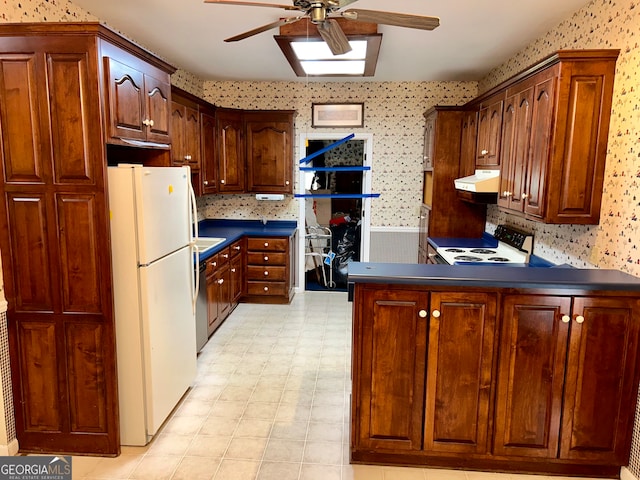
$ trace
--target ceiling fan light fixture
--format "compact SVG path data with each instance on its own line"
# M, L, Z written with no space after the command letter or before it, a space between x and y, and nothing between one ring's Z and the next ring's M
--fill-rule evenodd
M365 60L335 61L324 61L301 61L300 64L307 75L314 76L363 76L365 69Z
M338 59L353 60L365 60L367 52L367 42L364 40L353 40L349 42L352 50L344 54L334 56L325 41L295 41L291 42L291 46L296 56L299 61L312 60L334 60Z

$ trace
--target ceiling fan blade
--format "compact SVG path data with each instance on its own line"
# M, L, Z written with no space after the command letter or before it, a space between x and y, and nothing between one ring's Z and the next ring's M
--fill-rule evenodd
M284 19L264 25L240 34L232 37L230 37L224 40L226 42L233 42L245 39L252 36L269 30L275 28L301 20L305 16L300 16L296 17L292 17Z
M282 5L274 4L259 2L241 1L233 0L204 0L204 3L236 5L251 6L270 7L283 9L288 10L300 10L300 8L290 5Z
M334 20L328 19L323 22L316 25L319 33L330 49L333 55L340 55L348 52L352 50L347 38L337 22Z
M370 10L354 9L350 9L339 13L343 18L351 20L380 24L428 30L432 30L439 26L440 22L438 17L423 16L388 12Z

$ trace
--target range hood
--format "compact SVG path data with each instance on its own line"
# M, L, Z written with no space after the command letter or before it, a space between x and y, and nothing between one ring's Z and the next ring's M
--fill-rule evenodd
M497 193L499 188L499 180L500 170L476 170L474 175L464 177L454 180L454 184L456 189L469 192L482 193Z

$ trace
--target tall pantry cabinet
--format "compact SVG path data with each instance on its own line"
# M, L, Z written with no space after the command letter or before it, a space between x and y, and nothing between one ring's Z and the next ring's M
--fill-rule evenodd
M124 59L136 56L154 62L144 51L97 23L69 24L1 24L0 28L0 128L2 181L0 185L0 247L8 310L9 342L17 438L22 452L51 452L106 455L119 454L118 406L109 221L106 178L106 141L117 132L108 126L107 66L121 63L122 58L113 58L119 51ZM161 78L168 83L169 75L166 65L159 61L150 69ZM120 86L131 89L136 79L126 74ZM158 138L153 129L141 122L146 138ZM132 115L119 118L132 126L137 119ZM102 46L109 46L111 58L103 58ZM169 124L168 118L161 118L160 126ZM154 86L153 95L163 95ZM144 105L131 111L144 111Z

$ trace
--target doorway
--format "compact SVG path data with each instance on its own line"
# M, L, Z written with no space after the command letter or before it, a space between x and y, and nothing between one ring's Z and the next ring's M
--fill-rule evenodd
M371 184L372 134L353 134L352 138L344 140L350 133L301 133L299 150L301 159L316 154L308 163L300 164L298 193L305 196L300 203L299 218L300 228L298 285L300 289L345 291L348 263L355 261L368 261L369 255L370 220ZM307 226L314 227L309 233L323 235L312 240L306 236ZM326 255L307 255L312 252L320 252Z

